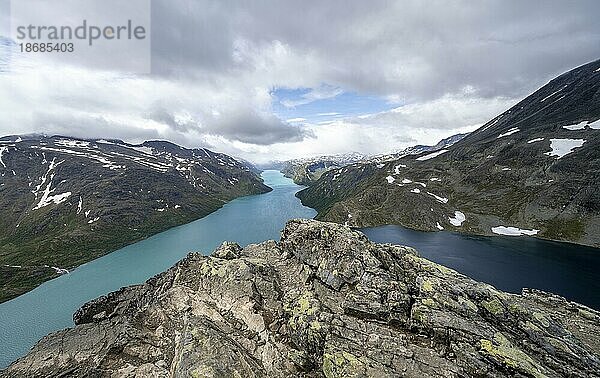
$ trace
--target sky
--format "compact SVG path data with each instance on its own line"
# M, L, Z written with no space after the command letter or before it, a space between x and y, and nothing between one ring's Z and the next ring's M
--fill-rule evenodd
M473 131L561 73L600 57L599 1L521 1L515 0L457 1L360 1L356 0L250 1L151 0L151 72L137 74L118 69L99 68L83 62L44 58L36 59L16 54L5 27L0 43L0 135L32 133L60 134L78 137L120 139L134 143L162 138L187 147L203 147L260 163L300 157L351 152L374 154L399 150L415 144L432 144L452 134ZM0 23L8 19L5 6ZM52 8L43 16L52 20ZM119 13L119 9L109 8L102 11Z

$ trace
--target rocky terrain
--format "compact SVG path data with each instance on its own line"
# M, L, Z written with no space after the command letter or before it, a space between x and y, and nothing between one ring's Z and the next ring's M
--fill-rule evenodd
M291 220L282 232L280 242L268 241L242 249L237 244L225 243L210 256L191 254L167 271L140 285L125 288L85 304L74 316L76 326L44 337L29 353L0 374L5 377L363 377L600 377L600 313L552 294L528 290L519 295L505 293L420 257L413 248L372 243L362 234L342 225L308 220Z
M482 235L527 235L600 247L600 193L597 189L600 178L600 59L572 70L554 79L507 111L499 115L454 145L432 152L379 162L358 163L324 173L317 182L298 194L303 203L318 210L317 219L333 221L359 227L394 224L425 231L449 230Z
M123 246L174 226L183 224L206 215L236 197L269 191L252 167L231 157L204 149L188 149L166 142L155 141L134 145L114 140L84 140L55 136L15 136L0 138L0 248L0 303L28 291L44 281L66 272L72 268Z

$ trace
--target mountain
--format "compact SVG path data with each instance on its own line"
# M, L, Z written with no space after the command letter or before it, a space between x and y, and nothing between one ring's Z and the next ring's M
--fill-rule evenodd
M546 239L566 241L600 247L600 192L597 187L600 178L600 59L562 74L505 112L496 117L452 146L430 153L404 157L381 164L370 163L358 164L326 172L315 184L297 194L303 203L318 210L317 219L328 220L360 227L393 224L426 231L446 230L485 235L533 235Z
M365 158L365 156L357 153L350 153L346 154L331 155L300 159L296 159L282 162L279 169L287 177L292 179L297 185L310 185L319 178L325 172L335 168L339 168L356 162Z
M469 134L457 134L442 140L433 146L417 145L398 151L386 154L374 155L364 155L357 153L353 153L321 156L301 159L297 159L281 162L272 162L267 166L271 169L278 169L287 177L292 179L296 184L309 186L318 180L324 173L333 169L341 168L351 164L373 162L379 163L400 158L405 156L419 154L425 152L436 151L451 146Z
M87 303L74 314L75 327L47 335L25 356L0 373L4 377L325 377L329 378L364 377L595 377L600 369L600 313L552 294L525 289L521 295L505 293L420 257L413 248L372 243L362 234L342 225L305 220L291 220L282 232L280 242L268 241L243 248L233 243L225 243L210 256L193 253L170 269L140 285L125 288Z
M0 137L0 261L0 302L24 293L41 283L95 258L161 231L203 217L235 197L266 192L270 190L249 166L226 155L203 149L187 149L165 141L151 141L138 145L131 145L118 140L86 140L57 136L33 136Z
M453 145L468 135L468 133L460 133L440 140L437 144L432 146L422 145L416 145L401 150L386 154L372 155L361 160L364 162L386 162L392 160L396 160L407 156L420 154L426 152L432 152L447 148Z

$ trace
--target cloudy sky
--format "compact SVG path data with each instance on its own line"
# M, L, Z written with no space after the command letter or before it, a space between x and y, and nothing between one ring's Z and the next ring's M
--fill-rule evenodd
M600 57L599 1L372 1L228 1L152 0L151 39L151 74L101 69L82 63L27 58L15 53L6 58L11 45L5 30L0 59L0 135L36 132L100 138L117 138L132 142L163 138L188 147L206 147L259 162L311 155L351 152L381 153L417 144L433 144L443 137L475 129L562 72Z

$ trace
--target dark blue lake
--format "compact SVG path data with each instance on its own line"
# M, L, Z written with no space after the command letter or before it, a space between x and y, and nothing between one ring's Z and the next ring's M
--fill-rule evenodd
M491 237L471 236L448 232L419 232L391 225L362 230L372 241L406 245L411 246L418 250L421 256L446 266L477 280L489 283L499 289L514 293L520 293L523 287L534 288L555 293L593 308L600 309L600 249L565 243L546 241L529 237L518 237L498 236Z

